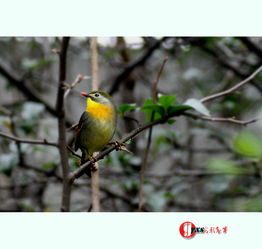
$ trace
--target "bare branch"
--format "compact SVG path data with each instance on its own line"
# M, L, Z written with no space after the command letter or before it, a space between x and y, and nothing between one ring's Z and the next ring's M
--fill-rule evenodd
M168 60L168 57L165 57L163 60L162 64L158 73L154 82L153 81L152 90L152 99L155 101L157 101L158 96L157 98L157 96L158 92L157 92L159 80L160 80L160 77L163 71L165 65Z
M67 148L72 154L73 155L81 159L81 156L76 153L75 152L71 147L67 145Z
M68 86L66 91L64 95L64 98L66 98L72 89L76 87L83 79L87 79L88 77L84 75L80 74L76 77L76 78L74 82L70 85Z
M57 147L58 145L57 143L53 142L49 142L45 139L41 140L36 140L21 138L11 135L1 132L0 131L0 136L17 142L31 144L35 144L44 145L53 146Z
M231 94L239 89L249 82L258 74L262 71L262 65L256 70L248 77L234 86L233 87L221 92L211 95L201 99L202 104L203 103L217 98Z
M64 99L64 95L65 91L63 82L64 83L66 79L66 63L67 51L69 43L69 37L63 37L61 47L61 51L59 54L59 82L57 96L56 111L58 119L58 143L61 163L63 176L63 186L62 203L61 210L66 212L70 210L70 202L71 186L68 179L69 172L68 155L66 145L66 135L65 122Z
M196 119L199 119L212 122L220 122L231 123L245 126L252 123L256 122L259 119L253 119L245 121L235 119L235 117L226 118L218 117L210 117L197 115L189 113L184 113L183 115Z
M72 125L68 128L67 127L67 132L72 131L70 130L75 130L77 128L78 124L79 123L76 123Z
M144 196L143 191L144 179L146 168L147 168L148 156L152 139L153 126L149 128L148 138L143 160L140 172L140 176L139 193L139 203L138 210L141 211L142 211L144 202L143 197ZM157 91L160 78L161 74L168 59L169 58L165 57L160 68L159 72L158 72L155 80L152 85L152 99L155 101L153 102L157 102L158 97L158 93ZM152 112L151 121L151 123L154 119L155 112Z

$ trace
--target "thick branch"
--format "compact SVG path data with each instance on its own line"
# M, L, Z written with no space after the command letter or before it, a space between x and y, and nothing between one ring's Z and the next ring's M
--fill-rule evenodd
M69 211L70 207L70 200L71 186L68 180L69 171L68 156L67 150L65 122L64 99L64 95L65 91L64 87L64 83L66 79L66 62L67 52L69 41L69 37L65 37L62 39L61 50L59 56L59 80L58 91L57 96L56 111L58 118L58 140L60 157L62 169L63 177L63 189L62 202L61 211Z
M45 139L41 140L36 140L21 138L14 136L1 132L0 131L0 136L8 139L11 140L18 142L31 144L35 144L44 145L53 146L57 147L58 145L57 143L53 142L49 142Z
M100 210L100 190L99 181L99 166L97 162L93 165L96 170L91 170L91 191L92 207L92 211L95 212L99 212ZM91 59L92 82L92 90L98 90L99 88L99 66L98 62L97 41L97 37L93 37L92 36L90 45Z

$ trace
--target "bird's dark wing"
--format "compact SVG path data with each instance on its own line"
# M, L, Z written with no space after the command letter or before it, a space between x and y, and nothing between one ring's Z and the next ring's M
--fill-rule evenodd
M89 119L87 112L84 112L81 116L78 124L76 129L75 140L75 151L77 151L80 147L80 142L81 130L83 126L83 124L88 122L88 117Z

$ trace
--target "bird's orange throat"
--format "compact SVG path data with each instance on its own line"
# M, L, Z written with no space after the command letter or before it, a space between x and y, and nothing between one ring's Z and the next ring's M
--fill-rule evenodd
M113 108L109 106L102 104L98 103L94 101L90 98L87 98L87 105L86 112L87 112L95 118L102 120L106 120L104 121L111 119L113 116Z

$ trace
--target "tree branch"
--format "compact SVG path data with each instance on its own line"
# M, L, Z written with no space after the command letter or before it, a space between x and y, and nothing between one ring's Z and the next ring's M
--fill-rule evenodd
M58 145L57 143L53 142L49 142L45 139L41 140L36 140L21 138L14 136L1 132L0 131L0 136L5 138L11 140L22 143L32 144L36 144L43 145L53 146L57 147Z
M140 172L140 176L139 193L139 201L138 210L141 211L142 211L144 203L144 198L143 189L145 173L147 167L148 157L148 156L150 149L152 138L153 126L149 128L147 143L145 150L144 156ZM159 80L165 65L168 59L166 56L163 61L159 71L157 74L156 78L153 83L152 86L152 98L155 103L157 102L158 97L158 93L157 91ZM152 112L151 121L151 123L154 119L155 112Z
M82 80L87 78L87 76L80 74L76 77L76 78L74 82L70 85L67 86L67 89L64 94L64 98L66 98L72 89L78 85Z
M67 154L66 139L65 119L64 102L64 95L65 91L64 87L64 83L66 79L66 62L67 52L69 41L69 37L64 37L62 40L61 49L59 55L59 83L58 88L56 108L56 112L58 119L58 143L61 163L63 176L63 187L62 202L61 211L69 212L70 208L70 202L71 186L69 183L68 174L69 176L68 152Z
M228 95L236 91L252 80L258 74L262 71L262 65L257 69L248 77L234 86L224 91L211 95L201 99L202 104L203 103L220 97Z
M226 118L218 117L214 117L202 116L189 113L185 113L182 115L190 117L194 119L199 119L212 122L220 122L231 123L245 126L252 123L256 122L259 119L253 119L245 121L235 119L234 117Z

